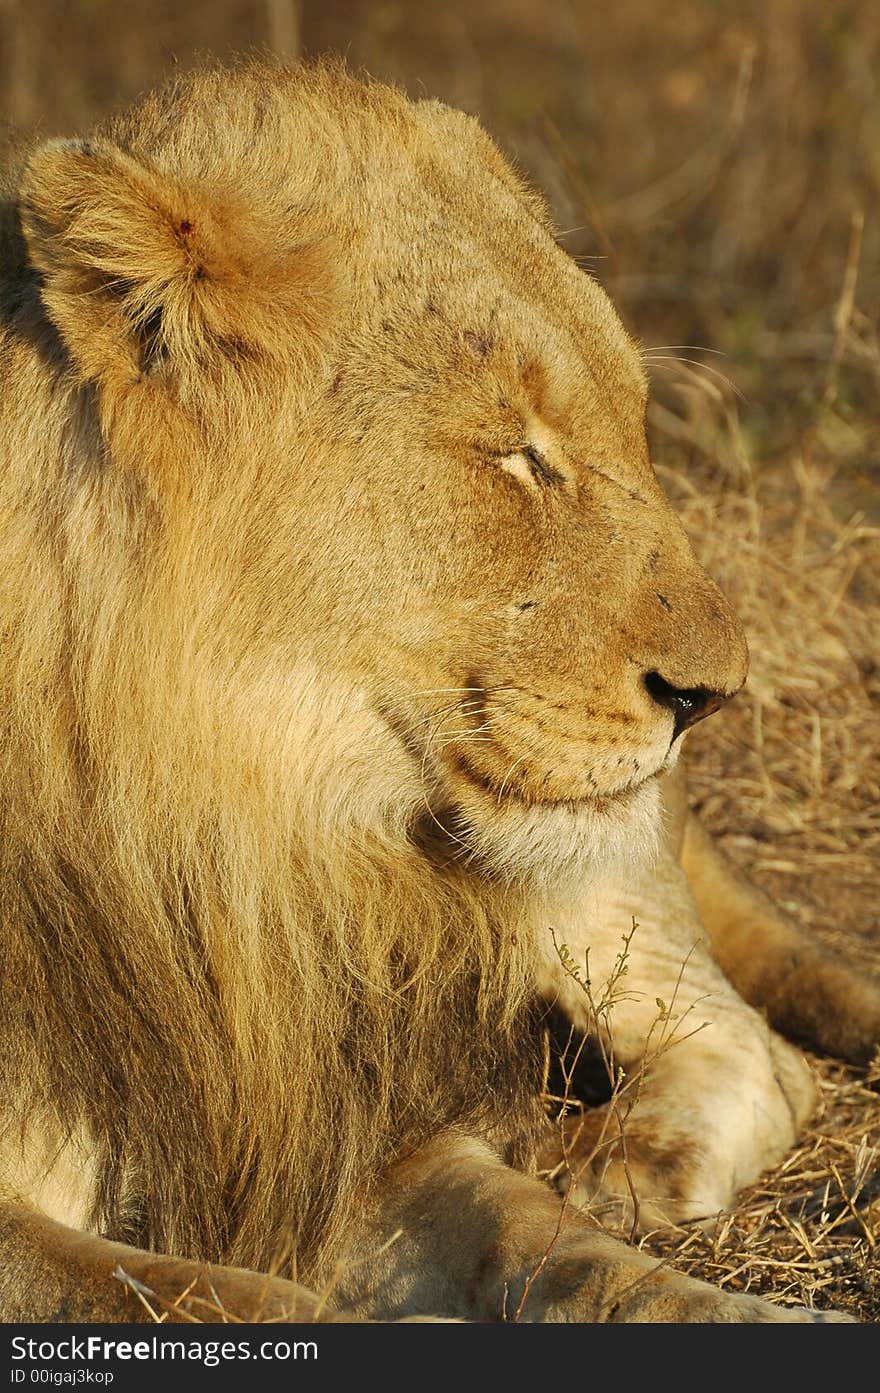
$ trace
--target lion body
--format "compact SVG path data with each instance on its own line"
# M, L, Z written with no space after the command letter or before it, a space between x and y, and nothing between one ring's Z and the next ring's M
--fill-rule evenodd
M50 143L12 169L3 236L0 335L0 909L4 1192L49 1220L157 1254L266 1272L287 1261L313 1286L388 1228L361 1213L413 1217L388 1176L412 1175L444 1215L452 1203L430 1147L472 1137L450 1169L464 1176L490 1153L522 1163L539 1134L538 998L570 991L548 947L550 924L601 959L646 904L643 998L668 994L698 938L683 996L722 993L714 1055L682 1047L657 1091L651 1145L688 1156L690 1112L718 1142L679 1175L671 1197L702 1213L787 1149L809 1104L809 1085L791 1051L785 1088L772 1061L788 1049L723 978L660 823L661 782L678 754L669 713L644 687L645 673L677 691L732 694L745 677L745 644L727 604L698 566L649 469L643 431L644 381L638 357L604 295L553 243L544 209L469 118L328 68L207 72L160 93L86 142ZM451 1265L428 1293L413 1279L396 1306L349 1291L360 1314L447 1313ZM769 1119L720 1187L702 1185L759 1105ZM649 1029L642 1007L622 1011L620 1057L637 1059ZM731 1090L710 1107L704 1081L717 1065ZM12 1245L46 1242L10 1219ZM416 1243L412 1271L432 1268Z

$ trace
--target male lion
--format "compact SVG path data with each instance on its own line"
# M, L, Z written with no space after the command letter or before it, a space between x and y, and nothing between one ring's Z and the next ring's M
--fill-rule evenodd
M648 465L641 361L603 293L555 244L546 212L472 118L327 67L209 71L171 86L85 141L53 142L27 152L9 173L3 228L0 345L0 932L2 939L0 1313L8 1319L138 1319L177 1300L308 1319L322 1308L357 1318L428 1316L545 1321L818 1319L686 1279L609 1237L527 1169L542 1144L540 1023L549 997L586 1027L585 998L555 951L561 941L602 980L634 915L627 994L611 1020L616 1058L631 1070L645 1052L658 996L710 1025L656 1058L627 1137L630 1172L645 1215L710 1215L791 1145L813 1099L805 1063L765 1022L850 1059L866 1058L880 1035L880 995L806 940L724 868L669 780L685 728L735 694L746 676L746 644L726 601L698 565ZM629 1185L616 1161L591 1176L612 1196Z

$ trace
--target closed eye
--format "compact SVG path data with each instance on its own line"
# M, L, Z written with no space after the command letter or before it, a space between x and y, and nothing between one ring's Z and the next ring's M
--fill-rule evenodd
M567 481L565 475L547 461L546 457L534 446L529 444L501 458L501 467L531 487L545 488L564 485Z

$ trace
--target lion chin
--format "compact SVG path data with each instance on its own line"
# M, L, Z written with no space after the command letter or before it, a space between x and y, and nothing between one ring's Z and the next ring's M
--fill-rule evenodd
M446 811L420 818L419 827L424 844L445 849L449 857L465 863L471 871L511 885L540 890L576 891L578 887L596 880L650 867L659 853L662 825L662 806L658 779L653 775L634 787L603 799L586 799L530 805L509 796L504 802L476 787L458 792L457 800Z

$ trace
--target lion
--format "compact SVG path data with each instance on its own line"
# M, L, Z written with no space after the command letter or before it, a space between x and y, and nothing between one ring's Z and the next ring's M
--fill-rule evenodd
M558 247L547 208L472 118L325 63L291 70L249 63L185 76L84 138L28 147L9 160L3 205L0 310L0 933L1 949L0 1315L5 1321L174 1319L223 1310L248 1320L805 1321L841 1318L722 1291L674 1272L598 1228L582 1204L626 1197L634 1177L644 1219L710 1216L791 1147L814 1101L810 1072L788 1036L863 1061L880 1038L880 994L736 879L691 815L676 764L685 730L733 696L746 680L747 644L729 604L699 565L651 469L644 430L646 383L639 353L598 284ZM629 1166L595 1143L601 1108L567 1147L585 1160L554 1187L537 1172L549 1169L541 1044L551 1003L579 1030L594 1023L557 946L602 978L632 920L627 991L610 1024L616 1059L628 1071L645 1059L658 997L706 1025L655 1058L627 1132Z

